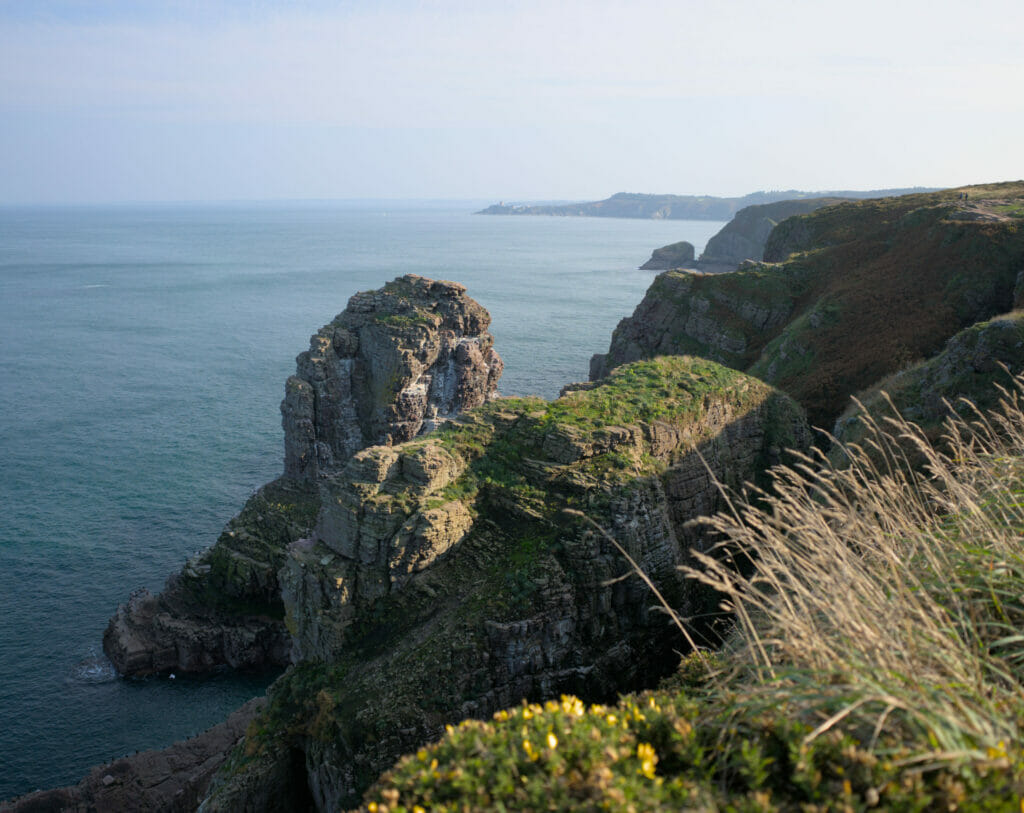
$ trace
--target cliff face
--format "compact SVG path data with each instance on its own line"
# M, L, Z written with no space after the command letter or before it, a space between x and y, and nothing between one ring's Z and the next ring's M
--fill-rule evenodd
M321 504L319 481L342 468L352 454L368 445L400 443L471 406L479 405L492 398L503 367L487 328L491 317L484 308L465 295L464 286L407 275L376 291L355 294L342 313L312 336L310 350L297 356L297 374L288 379L282 409L285 438L285 475L254 494L212 547L190 560L157 596L141 590L119 607L104 633L104 650L122 675L143 675L166 671L195 672L225 664L235 667L288 663L292 643L284 623L278 576L288 545L309 534Z
M476 409L431 435L389 448L377 446L355 454L343 470L323 483L323 506L312 535L291 545L280 575L288 620L300 662L273 686L267 713L253 725L244 750L237 751L202 810L244 810L286 766L299 764L319 810L352 805L365 787L400 755L438 737L446 723L490 713L525 698L541 699L569 691L596 701L651 682L674 666L678 650L687 647L661 613L651 610L652 595L614 546L588 520L596 522L625 548L682 616L707 616L691 633L710 636L716 596L682 579L676 567L710 544L702 529L687 522L722 505L712 474L735 487L760 475L788 447L807 448L808 430L794 402L760 382L704 360L677 356L622 367L607 380L570 390L558 400L507 399Z
M389 283L382 290L355 294L344 311L311 338L309 351L298 355L296 375L288 379L282 409L285 438L285 476L309 479L344 464L355 452L367 446L403 442L470 407L477 406L494 396L503 367L487 328L491 319L485 308L466 296L464 286L408 275Z
M616 327L608 352L592 359L591 378L599 378L619 364L668 352L700 354L748 372L792 394L807 410L811 423L830 428L852 393L865 389L910 361L934 355L958 330L1012 309L1016 277L1024 266L1024 232L1015 218L997 214L1024 197L1022 184L999 184L971 189L972 207L996 213L991 219L959 220L963 206L955 191L840 204L783 221L772 233L765 248L765 262L717 275L667 272L656 279L635 313Z
M746 260L761 261L768 238L777 224L787 218L812 212L822 207L842 202L844 198L832 197L823 197L794 200L788 200L746 207L738 211L731 221L709 240L705 249L695 267L701 270L711 272L732 271Z

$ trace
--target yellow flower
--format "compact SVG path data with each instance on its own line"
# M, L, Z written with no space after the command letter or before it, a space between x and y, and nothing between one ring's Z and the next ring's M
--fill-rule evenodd
M506 721L510 718L507 710L502 709L493 715L493 719L500 721Z
M637 747L637 757L641 764L638 772L649 779L655 779L655 768L658 758L653 746L647 743L639 743Z
M378 805L376 801L370 801L367 806L369 813L377 813L378 809Z
M523 710L523 719L530 719L534 716L531 708L527 706Z
M556 701L552 700L548 700L545 704L545 710L552 713L559 711L559 705Z
M557 747L558 741L556 735L550 730L547 735L547 743L549 748L554 749Z
M1000 740L995 747L989 747L987 750L987 755L989 759L1005 758L1007 755L1005 741Z
M428 752L424 748L420 748L417 753L417 759L421 762L425 762L428 756Z
M413 808L413 813L426 813L426 809L419 805L415 805Z
M609 724L614 725L617 721L616 715L612 714L607 714L606 720Z

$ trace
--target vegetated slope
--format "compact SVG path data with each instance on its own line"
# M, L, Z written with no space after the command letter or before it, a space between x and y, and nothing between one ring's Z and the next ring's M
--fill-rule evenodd
M888 189L890 190L804 192L796 190L756 192L740 197L646 194L621 192L601 201L551 205L534 205L496 204L476 213L495 215L535 215L613 217L696 220L728 220L739 210L748 206L804 198L832 197L837 198L861 198L903 194L921 189Z
M899 468L879 468L865 455L855 455L848 469L780 470L779 491L762 508L743 504L712 522L732 545L761 554L748 578L709 557L691 574L724 590L739 611L736 635L721 654L687 657L675 679L657 690L602 707L571 697L498 711L489 721L465 721L439 742L406 757L365 795L363 811L501 809L618 810L1019 810L1024 784L1020 697L1024 689L1024 643L1018 631L1024 622L1024 415L1016 404L989 417L989 428L959 423L951 448L939 453L908 423L871 438L886 458L898 455L902 435L916 435L930 465L926 475Z
M567 691L598 702L646 685L672 670L687 644L661 613L651 611L651 595L613 542L596 532L591 520L608 529L683 616L695 618L690 635L710 634L718 600L713 592L683 579L678 569L711 543L689 520L724 507L714 476L738 487L746 480L764 481L764 471L788 448L808 448L809 433L797 404L757 380L703 359L672 357L623 366L606 380L568 392L550 404L539 399L503 399L471 411L439 431L393 447L374 447L357 453L343 470L322 484L323 507L313 537L292 544L280 575L288 623L301 660L270 688L268 710L251 728L244 749L235 754L204 805L203 811L288 808L309 787L318 810L356 803L363 790L402 754L415 750L467 716L485 716L527 698L538 701Z
M1024 268L1024 222L1011 214L1024 197L1024 182L969 187L970 204L957 197L962 190L844 203L783 221L772 233L765 250L765 262L730 273L714 275L667 271L656 279L635 312L615 329L608 353L593 357L590 377L599 378L620 363L666 353L695 353L749 372L791 393L807 410L812 425L830 427L852 393L860 391L912 361L933 356L958 330L1012 309L1017 276Z
M852 403L837 420L834 435L841 444L862 443L871 432L871 423L885 423L890 419L901 417L916 424L931 441L937 442L945 431L947 420L959 413L971 419L978 409L986 412L994 408L1013 384L1013 377L1024 370L1024 311L1015 311L971 326L952 337L941 352L926 361L915 363L884 379L856 397L861 406ZM829 452L836 462L842 462L844 453L838 446Z

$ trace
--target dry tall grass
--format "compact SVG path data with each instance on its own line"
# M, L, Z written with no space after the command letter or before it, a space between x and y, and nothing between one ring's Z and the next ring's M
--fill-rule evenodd
M738 703L785 707L815 725L809 740L838 724L877 750L912 748L923 767L949 762L999 760L1019 741L1024 719L1024 379L994 413L949 421L943 444L932 446L917 427L901 419L873 425L864 446L848 447L849 466L838 469L819 456L778 471L775 493L756 505L736 499L730 512L707 520L726 539L713 556L700 556L702 568L688 569L689 575L723 592L738 621L733 663L751 664ZM737 552L751 553L755 565L749 577L741 576L730 561ZM905 449L916 449L928 463L922 471L906 466Z

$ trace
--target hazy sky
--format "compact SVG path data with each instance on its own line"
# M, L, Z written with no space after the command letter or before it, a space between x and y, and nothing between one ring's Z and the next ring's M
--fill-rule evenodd
M406 197L506 199L599 199L617 191L728 194L779 188L817 189L940 186L1022 178L1024 168L1024 0L757 1L753 0L424 2L160 0L0 0L0 202Z

